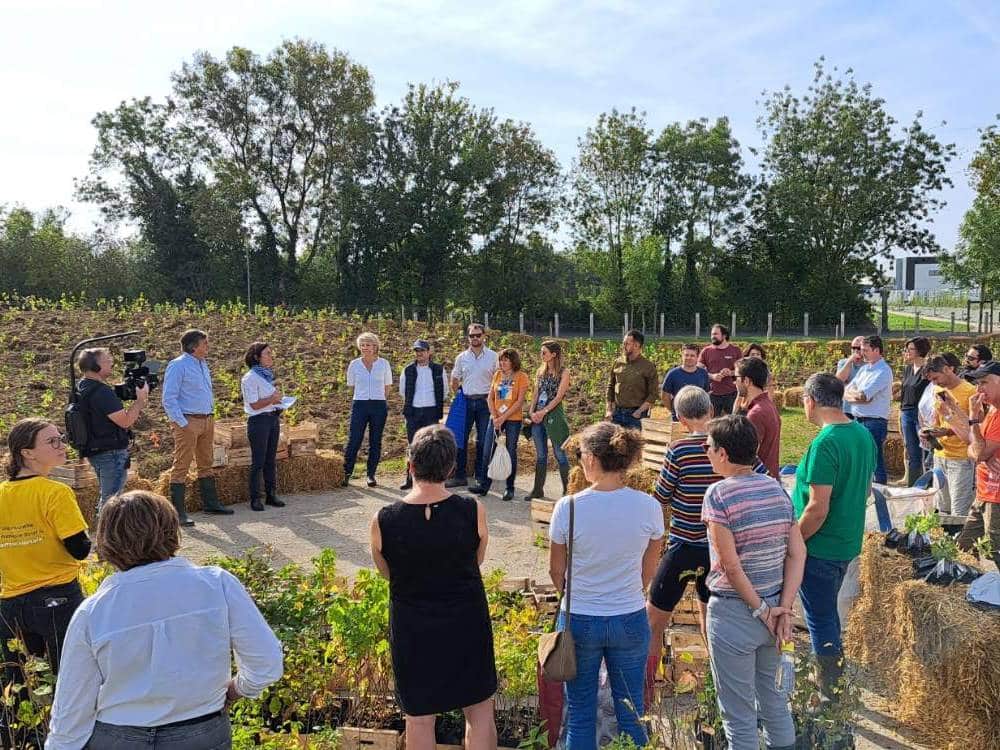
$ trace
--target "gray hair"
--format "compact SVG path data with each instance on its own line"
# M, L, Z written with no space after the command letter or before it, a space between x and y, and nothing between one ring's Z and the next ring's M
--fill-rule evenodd
M689 385L680 389L674 400L674 410L678 417L689 419L702 419L711 415L711 403L709 395L700 387Z
M803 393L814 401L817 406L824 408L842 408L844 395L844 384L836 376L829 373L816 373L809 377L803 387Z

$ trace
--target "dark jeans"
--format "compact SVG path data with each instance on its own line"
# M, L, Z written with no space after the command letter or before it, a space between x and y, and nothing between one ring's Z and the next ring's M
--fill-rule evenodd
M345 452L345 474L349 479L353 473L354 466L367 427L369 433L369 446L367 460L367 477L374 477L381 457L383 433L387 417L387 404L385 400L377 399L373 400L354 400L352 404L348 442Z
M130 460L129 452L127 448L105 451L92 455L87 458L98 480L100 495L97 505L96 511L99 515L104 503L113 496L122 492L125 488Z
M123 726L96 722L91 738L86 746L86 750L228 750L232 747L230 722L227 714L221 713L216 717L196 723L182 726L150 727Z
M613 410L612 422L625 428L632 429L641 430L641 419L648 416L648 412L644 412L642 416L638 418L633 415L637 408L617 407Z
M910 487L924 472L924 452L920 445L919 438L918 410L914 408L900 411L900 426L905 448L907 471L907 475Z
M856 417L856 421L862 424L872 435L875 441L877 449L877 459L874 480L876 483L885 484L887 481L887 476L884 457L884 443L886 439L888 431L887 420L882 418L868 417Z
M467 475L467 445L472 426L475 425L476 431L476 453L475 474L476 478L484 473L483 464L489 460L485 458L484 447L487 431L490 421L490 415L487 402L485 397L473 399L466 397L465 441L457 449L455 478L463 481Z
M501 429L506 441L506 447L511 463L512 471L506 482L506 491L513 492L517 469L517 442L521 431L522 421L506 421ZM484 457L481 474L477 477L481 487L490 488L493 482L487 475L488 466L496 446L495 430L491 424L487 432L484 445Z
M8 685L13 683L24 684L24 680L20 667L23 657L11 651L8 646L8 640L16 638L21 638L28 654L40 657L47 657L53 671L57 672L67 628L74 612L85 598L77 580L61 585L40 588L24 594L0 600L0 641L4 662L4 684Z
M263 473L266 496L272 499L276 494L276 455L280 431L280 412L269 412L249 417L247 423L247 435L251 450L251 465L249 473L249 497L251 501L258 498L259 486L259 475Z
M802 603L804 616L811 638L813 650L817 655L831 655L840 656L842 652L841 625L837 605L839 592L850 561L830 561L807 555L803 577L799 592Z
M417 431L424 427L436 424L439 420L439 411L437 407L432 406L430 407L413 407L410 415L404 415L406 426L407 443L411 443Z
M734 405L738 392L734 392L730 394L720 395L710 394L710 401L713 408L713 412L715 417L732 414Z

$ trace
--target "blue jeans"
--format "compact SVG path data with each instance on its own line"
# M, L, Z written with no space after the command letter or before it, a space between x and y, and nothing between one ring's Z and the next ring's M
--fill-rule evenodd
M632 408L616 407L613 412L612 422L623 427L631 429L641 430L641 418L637 418L632 415L636 409ZM649 414L644 412L643 417Z
M232 747L230 722L227 713L220 713L218 716L192 725L173 727L143 727L114 725L97 721L86 749L93 750L228 750Z
M467 445L472 426L475 425L476 433L476 452L475 475L477 479L485 473L483 465L489 461L485 457L484 445L490 421L490 414L486 399L466 399L465 441L457 447L456 464L455 478L461 480L467 477Z
M842 652L841 627L837 604L839 592L850 561L836 561L826 560L807 555L802 582L799 593L802 602L804 617L811 637L813 652L818 655L840 656Z
M118 449L99 452L87 458L97 477L100 491L100 497L97 504L96 513L99 514L104 503L113 496L123 491L126 485L129 462L129 449Z
M532 424L532 437L535 449L536 457L536 466L545 466L547 463L547 450L548 438L546 429L544 423ZM552 444L553 454L559 466L568 466L568 458L562 447L553 441Z
M885 484L887 481L887 476L884 457L884 443L886 439L888 431L887 419L875 418L856 417L856 421L860 422L871 434L875 441L877 449L877 459L874 477L875 483Z
M606 662L619 730L630 736L640 748L646 745L647 735L642 725L645 667L650 637L649 626L645 608L629 614L608 616L571 615L570 627L575 643L577 666L577 678L566 683L567 714L566 750L596 750L597 698L600 667L602 660ZM565 614L560 612L557 628L565 629Z
M374 477L382 453L382 438L387 416L387 404L385 400L373 399L375 400L353 400L352 405L348 443L345 450L344 468L346 477L352 476L358 452L362 443L366 427L369 431L369 447L367 459L367 477Z
M905 448L907 471L910 486L923 474L924 452L919 443L918 409L914 408L900 411L900 425Z
M501 428L506 440L506 447L511 463L512 471L506 482L506 490L513 493L517 469L517 441L521 431L522 421L506 421ZM483 456L481 472L477 477L481 487L490 488L493 482L487 475L488 465L493 454L495 443L495 429L491 424L486 433L483 449Z

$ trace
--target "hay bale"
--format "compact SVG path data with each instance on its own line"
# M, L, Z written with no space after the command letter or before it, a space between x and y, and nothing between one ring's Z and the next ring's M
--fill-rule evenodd
M579 433L575 433L570 435L565 444L565 451L571 467L578 467L579 465L578 451L580 446Z
M644 467L637 466L628 470L624 477L624 484L629 487L652 495L659 472L653 469Z
M84 519L92 529L96 523L96 508L100 495L99 486L94 485L73 490ZM154 490L153 482L141 478L136 475L130 475L126 481L125 491L138 490L145 490L150 491Z
M567 491L570 495L581 491L589 486L589 482L587 481L581 466L576 465L571 468L568 480Z
M902 385L901 381L893 381L892 386L892 400L897 402L900 398Z
M861 556L861 595L852 611L847 631L848 656L864 664L891 694L890 709L898 720L922 732L937 747L964 747L1000 750L1000 735L996 731L996 718L1000 713L1000 666L995 655L1000 652L1000 624L996 613L973 608L964 600L968 586L956 584L945 588L910 579L910 559L883 548L881 535L868 534Z
M344 476L344 464L342 455L330 450L319 450L313 455L301 455L277 462L277 490L279 494L294 494L335 489L341 486ZM217 492L220 500L225 506L248 501L249 466L226 466L214 470ZM185 506L189 512L201 511L202 507L198 482L194 475L189 474L186 481ZM157 492L169 497L170 471L164 471L158 481Z
M771 398L776 407L779 411L786 406L785 392L775 389L770 391ZM790 407L794 404L788 403Z
M886 468L887 472L891 475L900 476L904 474L906 465L905 456L905 448L902 436L897 433L890 433L887 437L883 446L883 450Z
M802 402L803 388L799 386L795 386L786 389L783 394L784 404L789 407L802 407Z

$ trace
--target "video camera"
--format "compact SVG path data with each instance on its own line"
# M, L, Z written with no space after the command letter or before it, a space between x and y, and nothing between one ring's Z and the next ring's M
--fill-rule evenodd
M125 365L123 382L113 386L116 396L123 401L137 399L137 390L147 384L152 391L158 384L163 370L163 363L153 360L147 361L145 350L137 349L130 349L123 352Z

